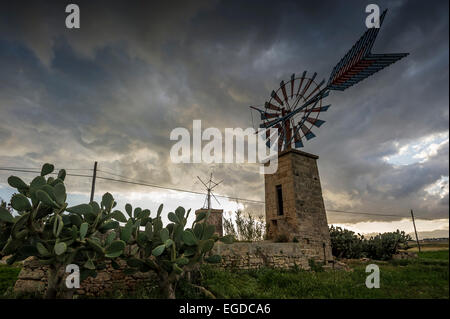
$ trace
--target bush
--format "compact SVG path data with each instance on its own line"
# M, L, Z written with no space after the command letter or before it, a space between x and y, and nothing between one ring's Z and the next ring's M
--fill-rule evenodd
M377 235L364 242L365 247L364 250L366 253L368 258L380 260L387 260L391 259L394 254L398 253L399 249L404 248L408 248L408 242L412 238L408 235L406 235L404 231L400 232L398 229L396 232L389 232Z
M408 248L408 241L412 239L410 236L401 231L383 233L367 239L362 235L356 234L352 231L338 227L330 226L330 235L333 255L339 258L359 258L366 257L379 260L390 260L394 254L398 253L399 249Z
M362 258L364 235L356 234L352 231L338 227L330 226L330 234L332 250L332 254L338 258Z
M263 240L264 236L265 223L261 217L257 219L248 213L245 218L240 210L236 212L235 224L230 217L230 219L223 218L223 223L225 234L233 236L236 240L243 241L250 241L250 242Z

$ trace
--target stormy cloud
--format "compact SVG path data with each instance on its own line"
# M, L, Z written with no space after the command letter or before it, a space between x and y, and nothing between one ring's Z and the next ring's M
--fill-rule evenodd
M109 172L154 184L202 191L201 185L195 182L197 175L205 176L213 169L217 180L225 179L218 193L234 197L264 200L264 179L258 172L258 166L249 164L173 164L168 154L174 142L169 139L170 131L177 127L191 128L193 119L201 119L204 128L252 127L252 118L248 105L263 104L280 82L306 70L326 79L334 66L365 30L365 1L231 1L159 2L137 1L75 1L81 9L81 28L68 30L64 26L66 1L44 2L34 1L5 3L0 14L0 167L38 167L44 162L75 169L91 168L94 161ZM423 218L448 219L448 133L449 129L448 58L448 1L377 1L380 7L389 11L374 48L375 53L410 52L409 56L344 92L333 92L327 100L332 106L321 118L327 122L316 133L317 137L305 144L304 151L319 155L319 170L327 209L388 213L408 217L411 207ZM122 194L151 191L142 187L99 181L99 190ZM389 218L329 213L329 222L348 223L375 220L393 220ZM88 194L90 180L73 178L70 185L74 192ZM427 154L412 153L404 155L405 146L424 140L421 150ZM1 196L9 172L0 172ZM248 209L261 212L261 204L247 204ZM388 160L407 155L407 164ZM151 189L162 199L164 191Z

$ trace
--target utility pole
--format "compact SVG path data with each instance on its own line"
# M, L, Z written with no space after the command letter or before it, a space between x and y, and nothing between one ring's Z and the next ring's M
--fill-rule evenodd
M90 202L93 202L94 198L95 186L96 177L97 169L97 161L95 161L94 166L92 182L91 193L90 198Z
M417 232L416 228L415 221L413 213L413 211L411 208L411 213L414 229L417 243L419 251L420 253L421 251L421 249L419 241Z

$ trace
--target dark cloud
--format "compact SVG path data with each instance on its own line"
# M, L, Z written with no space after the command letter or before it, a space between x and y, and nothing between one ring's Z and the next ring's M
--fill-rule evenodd
M252 121L247 105L263 103L280 81L302 71L317 72L319 78L326 78L332 68L364 31L365 3L358 1L235 1L159 2L77 1L81 9L81 30L67 30L64 26L66 2L7 3L0 14L0 146L9 152L0 154L0 164L38 166L45 160L67 167L90 167L95 159L112 171L132 178L179 187L202 189L193 182L196 175L204 175L212 169L207 165L176 165L170 162L170 131L176 127L192 127L192 119L201 119L203 127L249 127ZM320 155L319 166L327 207L373 211L397 211L407 216L409 207L417 207L432 218L448 217L448 194L441 198L428 194L424 189L448 174L448 143L425 162L399 167L386 163L383 158L397 153L400 147L423 137L448 131L448 1L377 1L380 7L390 9L374 49L375 52L410 52L408 57L344 92L333 92L328 101L333 105L323 117L327 122L306 146L305 151ZM221 193L238 197L263 199L263 179L255 165L216 165L213 170L218 179L225 179ZM361 217L337 215L336 221L358 221ZM131 186L108 186L115 191L133 190ZM87 189L81 182L78 190Z

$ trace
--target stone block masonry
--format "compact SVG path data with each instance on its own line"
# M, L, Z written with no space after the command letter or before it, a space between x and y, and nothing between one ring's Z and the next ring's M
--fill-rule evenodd
M93 297L101 296L115 291L119 289L124 293L130 293L141 287L143 288L157 285L155 274L149 273L136 273L132 275L125 275L121 269L115 270L107 260L105 269L98 271L96 278L90 277L80 283L80 289L76 289L74 295ZM22 268L14 287L15 293L44 294L47 288L47 267L33 257L24 261ZM124 269L126 265L124 261L119 261L119 265Z
M238 242L231 244L226 244L218 242L214 247L212 253L217 254L222 256L222 261L220 267L228 269L256 269L264 267L283 269L288 269L296 267L306 270L310 269L309 260L320 261L321 257L317 255L315 251L302 246L298 243L277 243L266 241L260 242Z
M331 244L325 208L323 200L317 162L318 156L292 149L280 153L278 159L278 170L273 174L265 174L265 194L267 235L269 239L277 239L283 237L289 241L298 241L304 248L313 250L315 255L321 256L322 260L332 261Z

